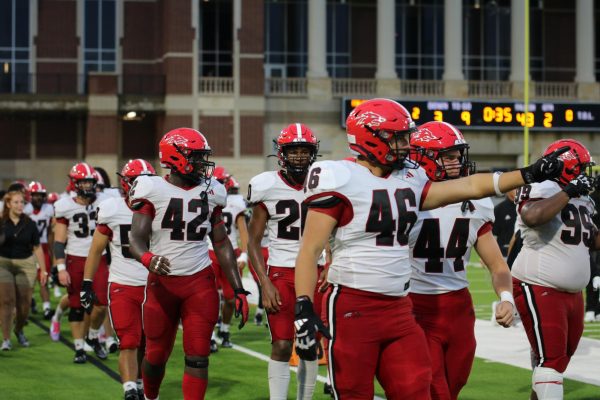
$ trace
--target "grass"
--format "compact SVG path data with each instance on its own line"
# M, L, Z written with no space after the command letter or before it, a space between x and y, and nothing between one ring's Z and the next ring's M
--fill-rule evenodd
M15 346L12 352L0 352L0 399L27 400L39 397L58 400L80 398L86 394L98 400L122 398L122 389L120 384L92 364L76 365L72 363L73 351L62 343L52 342L44 331L31 322L24 330L30 341L32 347L25 349ZM207 399L268 399L267 363L231 349L222 349L210 358L210 373ZM526 399L530 390L531 372L527 370L476 358L468 384L461 393L460 399L473 400L487 400ZM491 302L496 298L491 289L489 275L485 269L469 267L468 274L478 318L489 319L491 315ZM161 399L181 399L181 379L183 368L183 354L180 334L169 362L166 375L161 388ZM270 353L269 332L264 326L249 325L241 331L234 329L232 339L235 343L265 355ZM600 399L600 387L565 379L565 399L580 400ZM600 324L587 324L585 335L592 338L600 339ZM107 361L101 362L107 367L118 373L117 355L110 355ZM328 399L323 393L323 384L318 382L314 399ZM295 377L293 373L288 398L295 398ZM66 337L70 339L66 317L61 325ZM376 394L380 397L385 397L380 387L376 384ZM320 375L326 375L325 367L320 367ZM40 321L47 327L47 321Z

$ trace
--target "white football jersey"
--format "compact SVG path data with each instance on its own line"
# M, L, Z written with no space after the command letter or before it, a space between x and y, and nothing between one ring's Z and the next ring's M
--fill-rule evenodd
M48 244L48 227L50 226L52 219L54 215L54 207L51 205L46 203L42 204L42 206L39 211L35 210L31 203L28 203L24 209L24 213L30 217L37 225L40 236L40 244Z
M222 216L229 239L234 249L238 248L239 231L236 223L238 215L243 215L246 209L246 204L242 195L240 194L235 194L231 195L227 195L227 204L222 212ZM213 250L212 242L209 240L209 249Z
M110 240L111 262L109 270L109 282L114 282L125 285L136 286L142 286L146 284L148 273L147 269L132 256L129 249L130 246L129 235L131 228L133 212L128 207L124 198L109 197L98 206L98 213L97 224L105 226L110 230Z
M67 234L66 254L81 257L87 257L92 241L93 234L96 226L97 208L100 203L107 198L102 193L98 193L95 201L89 205L84 205L77 203L75 197L63 197L54 203L55 218L67 222Z
M306 183L307 188L306 201L317 207L318 202L334 197L341 199L350 210L349 219L343 226L339 223L333 233L332 256L333 260L328 273L328 282L371 292L394 296L405 296L408 292L408 285L411 275L411 269L409 257L409 234L418 217L420 205L429 186L429 181L423 169L405 169L392 172L388 177L376 177L365 167L354 162L344 160L316 162L311 168Z
M211 220L215 208L222 208L226 206L226 192L224 186L212 178L208 185L204 183L189 189L181 188L170 183L164 177L140 175L135 181L129 194L131 202L146 201L154 206L155 214L152 223L152 232L150 242L150 251L155 254L166 257L170 261L171 275L191 275L211 266L211 262L208 252L208 236L212 229ZM201 194L205 190L208 202L201 200Z
M251 204L263 204L268 214L267 228L269 239L269 265L279 267L294 268L297 255L299 250L304 221L306 217L307 207L303 205L304 195L304 189L301 185L291 186L278 171L267 171L256 176L251 179L248 190L248 199Z
M467 205L464 212L461 210L463 203L452 204L432 210L420 212L417 221L410 234L410 249L412 272L410 292L422 294L440 294L459 290L469 286L466 276L466 267L470 258L471 249L475 244L480 234L487 228L491 229L491 225L494 221L494 207L490 198L471 201L472 208Z
M594 232L596 228L591 218L594 212L594 206L592 201L587 195L570 200L560 213L547 223L533 228L527 226L518 218L519 227L523 241L523 246L512 267L512 275L522 281L532 284L545 286L568 292L578 292L585 288L590 278L590 268L589 247L594 243ZM521 212L522 203L532 200L548 198L561 191L560 186L551 180L522 187L518 192L515 200L518 205L517 211Z

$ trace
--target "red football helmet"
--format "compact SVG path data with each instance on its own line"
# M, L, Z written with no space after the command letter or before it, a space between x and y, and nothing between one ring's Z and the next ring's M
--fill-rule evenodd
M47 198L47 202L48 204L52 204L56 202L58 199L58 193L54 192L52 192L48 194Z
M89 164L82 162L74 165L71 169L68 176L71 184L67 188L67 189L71 188L75 190L78 196L91 198L96 195L96 186L97 182L96 171Z
M232 176L230 175L228 179L227 179L225 183L225 187L228 193L238 190L239 190L240 186L239 182Z
M226 182L231 176L225 169L223 166L215 166L212 176L213 177L218 181L223 184L227 183Z
M410 135L416 132L416 126L409 113L403 106L396 102L388 99L376 98L367 101L359 105L351 112L346 121L347 137L351 151L364 157L374 164L400 169L409 165L405 162L410 152ZM393 142L395 146L391 147Z
M28 186L28 191L32 194L40 193L43 194L47 194L47 190L45 186L40 182L36 181L31 181Z
M42 183L35 181L31 181L28 186L27 189L31 196L31 203L35 209L39 210L47 199L47 192L46 188Z
M550 144L544 152L544 156L548 155L560 148L566 146L570 147L570 150L560 155L558 158L563 161L563 169L561 175L557 178L555 180L559 185L564 186L581 173L585 173L590 176L592 175L591 167L595 165L589 152L583 144L576 140L572 139L561 139Z
M155 175L156 173L154 169L150 163L145 160L141 159L134 159L129 161L122 167L121 173L116 173L120 178L120 184L126 196L128 195L130 189L133 182L138 176L143 175Z
M438 181L467 176L474 173L475 167L474 163L470 162L468 156L469 145L465 140L463 134L455 127L445 122L432 121L424 124L419 127L417 132L411 136L411 147L418 151L411 154L411 158L422 166L431 180ZM457 150L460 152L459 163L447 166L444 165L443 155L448 152ZM455 170L458 169L458 176L453 177L448 175L448 170Z
M278 161L280 166L291 174L298 175L306 174L310 166L316 160L319 147L319 142L309 127L300 123L293 123L283 129L277 138L274 142L277 153ZM307 147L310 151L310 156L306 159L300 159L296 157L290 157L287 153L289 149L294 147Z
M170 169L172 173L176 173L188 180L198 184L202 179L209 179L215 166L214 162L208 161L208 157L213 153L204 135L198 131L190 128L177 128L166 133L159 143L159 156L162 167Z

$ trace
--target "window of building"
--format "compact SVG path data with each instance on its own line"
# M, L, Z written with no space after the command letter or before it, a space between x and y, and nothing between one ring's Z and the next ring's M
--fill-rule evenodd
M511 64L511 5L509 0L463 0L463 72L466 80L493 80L500 81L509 79Z
M84 73L95 72L114 72L116 69L116 0L84 0L84 7L85 24L84 29Z
M348 2L339 0L330 1L327 4L327 65L328 73L331 78L346 78L351 77L351 60L350 45L351 29L350 16L351 8Z
M595 71L596 81L600 83L600 24L597 22L600 21L600 2L596 1L594 4L595 8L594 12L595 16L594 20L595 22L595 30L594 34L595 38Z
M199 67L200 75L206 77L233 77L233 4L232 0L214 0L212 1L200 1L199 14L200 37L199 42L200 47L199 52Z
M308 21L307 17L308 9L307 0L265 0L265 71L268 77L302 77L306 76L308 57L307 51L308 35Z
M29 1L15 0L0 0L0 93L28 92L30 87L29 83L30 45L29 12Z
M412 0L396 0L396 70L400 79L425 80L441 80L444 69L444 0L438 0L416 1Z

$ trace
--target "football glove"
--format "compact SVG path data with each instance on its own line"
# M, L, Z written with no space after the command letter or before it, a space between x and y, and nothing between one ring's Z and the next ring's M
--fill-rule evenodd
M247 297L250 293L243 288L238 288L234 290L235 308L235 318L242 317L238 327L240 330L245 325L248 319L249 309Z
M569 150L570 146L564 146L549 154L540 158L534 163L526 167L519 169L521 173L522 177L526 184L530 184L536 182L541 182L559 177L563 169L563 162L558 157Z
M294 324L296 333L295 338L295 351L300 358L307 361L313 361L317 359L318 353L318 348L317 333L320 332L329 339L331 339L329 332L319 317L315 314L311 300L306 296L302 296L296 299L295 310L295 320Z
M83 309L89 314L91 313L96 299L96 296L93 290L92 285L92 281L84 278L80 294L80 302Z
M595 184L594 182L594 178L588 176L584 174L580 174L566 185L563 190L570 198L579 197L583 195L586 195L593 190L592 189Z
M595 290L596 291L600 289L600 276L595 276L592 280L592 284L593 290Z

